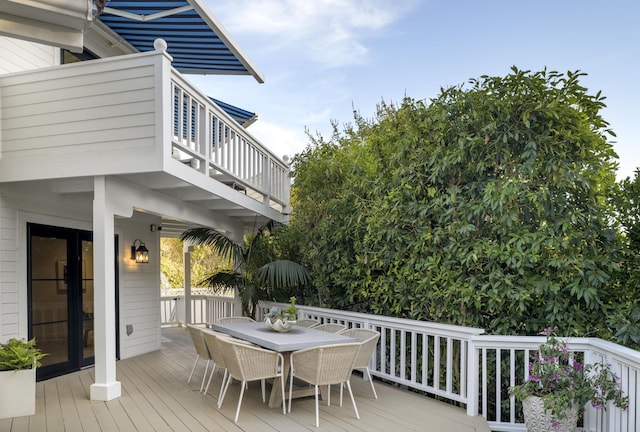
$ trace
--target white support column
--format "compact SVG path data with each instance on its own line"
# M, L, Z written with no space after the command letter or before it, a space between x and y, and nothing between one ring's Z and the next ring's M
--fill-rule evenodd
M191 312L192 308L191 307L191 257L194 247L185 243L183 249L184 256L183 260L184 264L184 292L185 324L193 324L193 318Z
M242 316L243 314L242 300L237 288L235 288L234 291L233 313L230 315L237 316ZM230 239L240 246L244 246L244 236L242 232L237 230L227 234ZM239 271L242 272L246 269L240 267Z
M114 235L114 212L107 200L105 177L101 176L94 179L93 224L94 283L94 333L95 355L95 383L90 386L90 400L108 401L121 396L121 383L116 380L116 333L115 325L116 319L114 258L115 254Z

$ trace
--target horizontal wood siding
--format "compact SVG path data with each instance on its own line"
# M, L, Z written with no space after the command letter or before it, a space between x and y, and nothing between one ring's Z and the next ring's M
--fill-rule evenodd
M0 36L0 67L0 74L24 71L47 67L57 64L59 56L56 52L60 49L44 45L12 38Z
M76 158L91 174L103 164L109 173L114 172L114 166L109 167L104 157L109 156L116 162L122 159L123 151L129 156L145 155L145 160L139 162L152 161L156 145L156 133L155 66L148 56L138 61L96 61L77 64L25 74L13 75L0 79L2 102L2 156L6 163L13 158L32 158L36 157L63 158L65 162L73 162L65 158Z
M8 207L5 199L0 194L0 341L5 341L10 338L15 337L19 337L19 314L20 310L17 277L17 219L15 209Z
M136 214L133 222L127 225L122 245L124 249L120 293L120 325L121 329L120 350L121 358L127 358L155 350L160 349L160 310L158 306L160 301L160 259L159 254L160 246L158 232L151 233L148 226L152 223L158 224L158 220L150 220L148 216ZM150 251L149 264L136 264L130 260L130 246L136 238L141 239ZM126 334L126 325L132 326L133 331L130 335Z

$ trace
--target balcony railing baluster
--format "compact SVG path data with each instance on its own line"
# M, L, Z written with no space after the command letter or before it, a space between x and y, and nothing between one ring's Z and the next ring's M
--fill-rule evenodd
M289 201L289 189L285 183L288 182L289 166L263 146L217 105L186 82L179 73L173 70L172 81L173 113L171 117L173 122L172 155L189 166L216 179L257 200L279 210L284 211Z

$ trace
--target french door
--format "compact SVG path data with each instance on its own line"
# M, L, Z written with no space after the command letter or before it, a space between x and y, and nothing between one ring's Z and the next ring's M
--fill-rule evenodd
M48 355L41 360L42 367L37 369L38 381L78 370L94 363L93 323L94 292L93 269L93 244L91 232L43 225L28 224L28 255L27 276L29 311L29 338L35 337L37 346Z

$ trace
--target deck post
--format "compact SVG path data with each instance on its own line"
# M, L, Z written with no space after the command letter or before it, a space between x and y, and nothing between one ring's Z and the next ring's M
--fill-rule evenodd
M185 324L193 324L192 310L191 291L191 254L194 249L194 247L185 243L183 247L184 259L183 257L184 267L184 306L185 310L184 314L185 320Z
M467 372L467 415L472 416L478 416L478 391L479 387L478 378L479 373L478 370L478 351L475 346L474 338L473 336L469 338L467 346L468 352L467 359L468 357Z
M114 209L108 204L106 180L104 176L97 176L94 180L93 223L94 282L94 330L95 352L95 381L90 388L90 400L108 401L121 396L121 384L116 379L116 329L114 325L116 321L114 258L115 254L114 227Z

